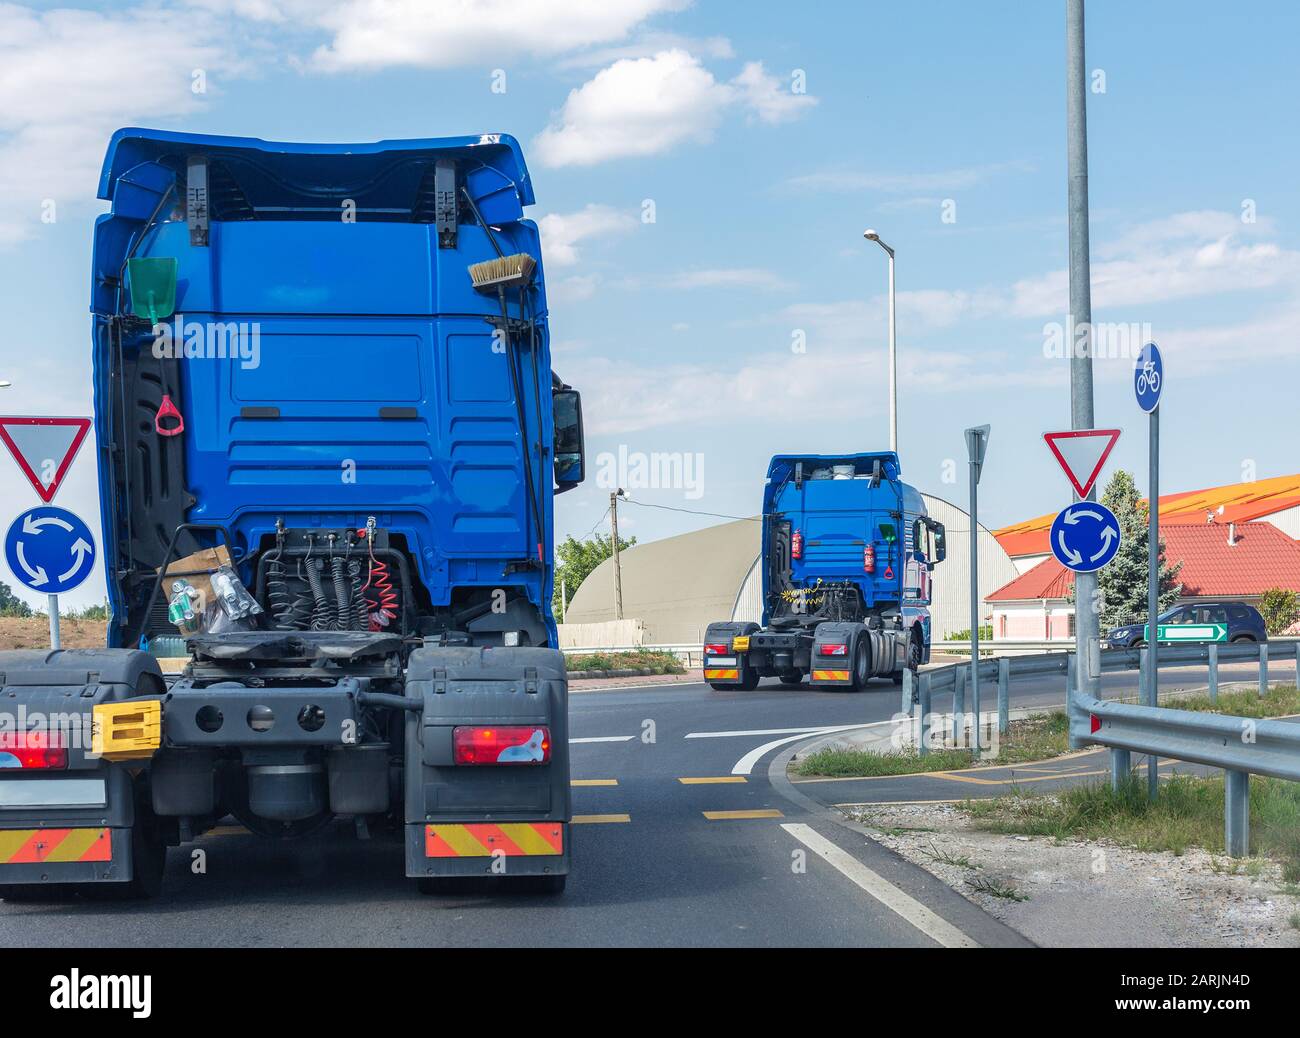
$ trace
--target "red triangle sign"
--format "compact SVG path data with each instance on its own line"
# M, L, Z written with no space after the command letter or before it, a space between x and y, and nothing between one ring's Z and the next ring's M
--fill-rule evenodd
M1044 433L1044 439L1080 498L1086 498L1093 487L1105 462L1121 434L1120 429L1090 429Z
M44 503L51 503L87 435L91 422L90 418L60 417L0 416L0 438Z

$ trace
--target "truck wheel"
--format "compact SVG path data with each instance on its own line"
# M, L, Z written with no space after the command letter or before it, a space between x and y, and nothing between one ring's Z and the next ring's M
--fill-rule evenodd
M863 691L867 688L870 678L870 661L868 648L865 636L858 640L854 651L852 681L851 688L856 691Z
M10 884L0 886L0 900L16 903L41 903L59 900L61 894L65 897L71 892L67 886L53 884Z
M779 675L780 682L784 685L792 687L798 687L802 682L804 676L801 672L795 671L783 672Z
M162 834L151 817L142 821L141 812L137 810L137 820L131 831L133 879L126 883L92 883L79 885L79 892L90 900L113 901L148 900L157 897L161 892L166 861L166 845Z
M757 688L760 681L760 675L751 667L745 665L742 669L742 679L739 688L743 691L753 691Z
M922 655L922 646L920 641L913 633L909 637L907 653L906 669L911 670L915 678L919 673ZM894 684L902 686L904 670L898 670L892 676Z

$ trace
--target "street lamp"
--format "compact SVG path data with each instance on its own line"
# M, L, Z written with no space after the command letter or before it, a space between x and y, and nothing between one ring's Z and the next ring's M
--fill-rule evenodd
M875 229L867 229L863 237L880 245L888 255L888 280L889 284L888 307L889 341L889 424L890 450L897 452L897 364L895 310L895 250L883 241Z
M12 386L12 382L8 380L0 380L0 388L8 388Z

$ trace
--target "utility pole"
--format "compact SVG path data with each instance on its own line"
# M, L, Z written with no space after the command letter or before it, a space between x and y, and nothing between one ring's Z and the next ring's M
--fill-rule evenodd
M979 672L980 600L978 586L978 559L979 537L977 489L981 474L991 429L989 424L965 430L969 462L970 573L971 661L970 685L974 720L973 729L973 749L977 754L980 750L981 710Z
M611 531L612 557L614 576L615 620L623 620L623 605L621 581L621 571L617 511L619 497L625 494L621 488L610 494L610 509Z
M1073 430L1094 428L1093 381L1090 273L1088 176L1086 107L1087 75L1085 60L1085 0L1067 0L1067 130L1069 246L1069 332L1071 375L1071 417ZM1096 599L1097 577L1094 571L1075 575L1076 688L1072 691L1094 697L1099 696L1100 633ZM1086 500L1096 500L1093 489Z

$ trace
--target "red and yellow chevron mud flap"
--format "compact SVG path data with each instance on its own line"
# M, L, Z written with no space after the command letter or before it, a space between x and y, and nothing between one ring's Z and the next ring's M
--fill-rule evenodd
M726 681L740 682L740 670L736 667L730 668L704 668L704 680L713 682Z
M425 855L430 858L485 857L501 854L509 857L524 856L556 856L564 853L564 823L524 823L430 824L425 826Z
M112 831L107 827L85 828L14 830L0 830L0 865L89 862L112 862Z
M851 672L847 669L812 669L812 683L849 684L851 677Z
M133 867L130 828L70 827L32 829L0 829L0 885L51 884L78 884L130 881Z
M569 873L571 851L568 822L506 822L495 823L469 822L437 822L408 825L406 843L407 875L417 877L481 876L495 872L509 876L556 875Z

